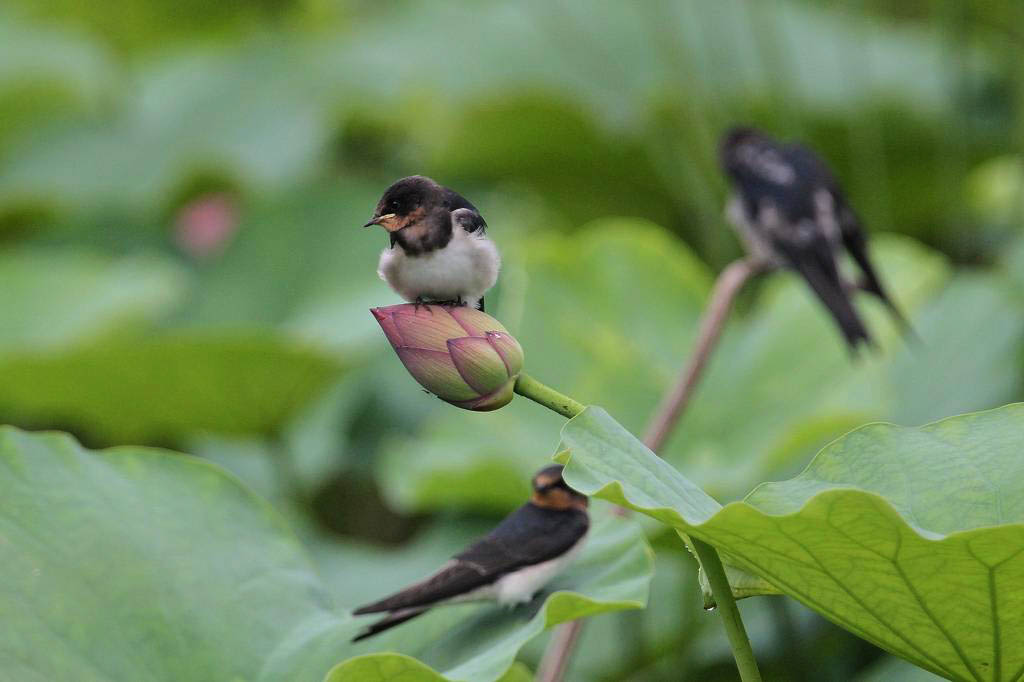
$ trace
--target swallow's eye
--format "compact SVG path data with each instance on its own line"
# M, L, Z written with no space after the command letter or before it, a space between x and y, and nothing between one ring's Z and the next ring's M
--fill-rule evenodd
M400 202L396 199L397 200L393 200L390 202L390 206L395 209L399 209Z

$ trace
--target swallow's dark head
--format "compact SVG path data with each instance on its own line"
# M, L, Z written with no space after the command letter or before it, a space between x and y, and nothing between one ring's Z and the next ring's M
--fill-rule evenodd
M364 226L380 225L389 232L396 232L416 223L424 216L443 204L444 196L441 186L426 176L408 176L397 181L387 188L377 205L372 218Z
M722 150L726 150L734 148L738 145L747 142L758 142L767 139L765 135L754 128L747 126L733 126L726 130L721 137L721 146Z
M745 127L735 127L728 130L722 137L720 147L720 161L723 168L730 177L742 185L754 182L778 185L791 185L796 178L795 172L785 155L784 148L779 142L753 128Z
M540 470L533 478L533 494L530 501L535 505L544 508L562 510L571 508L585 510L588 505L588 498L568 486L562 477L563 466L559 465L552 465Z
M732 172L744 163L745 158L754 150L763 147L767 139L763 134L753 128L742 126L736 126L729 129L722 135L719 148L720 161L723 168L728 172Z

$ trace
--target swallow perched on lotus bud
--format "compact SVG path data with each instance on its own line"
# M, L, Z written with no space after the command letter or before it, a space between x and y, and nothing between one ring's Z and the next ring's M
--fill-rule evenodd
M424 304L401 304L371 310L398 356L415 380L425 389L445 401L462 408L477 411L490 411L504 406L512 400L514 385L523 367L523 352L519 343L500 322L483 312L472 308Z
M913 332L883 286L868 254L866 236L860 221L828 167L811 149L799 144L783 144L753 129L739 127L730 130L723 136L720 151L722 166L738 193L729 202L726 215L736 229L751 255L770 267L785 267L798 272L830 312L850 348L855 349L862 343L871 344L871 337L852 303L852 290L858 287L875 296L886 306L906 334ZM853 286L844 279L837 259L845 249L862 271L862 280Z
M420 303L433 302L484 309L484 295L496 282L500 265L500 256L494 243L486 234L487 224L474 205L454 191L424 176L410 176L397 181L387 188L366 226L380 225L389 233L389 246L381 254L378 265L378 274L397 293L407 301Z
M506 517L492 532L454 557L433 574L397 593L356 609L354 615L385 613L385 617L370 625L352 640L358 641L388 629L415 617L436 606L471 601L493 600L502 605L512 605L531 601L536 593L560 573L576 557L583 546L589 527L588 498L572 489L562 479L562 465L551 465L540 470L533 478L533 492L529 501Z

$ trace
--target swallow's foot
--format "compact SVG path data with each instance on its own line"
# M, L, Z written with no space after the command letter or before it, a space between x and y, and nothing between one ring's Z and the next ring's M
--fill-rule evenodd
M425 306L434 305L448 307L463 307L467 305L466 301L459 297L455 299L447 300L435 300L429 299L419 296L413 301L413 305L418 309L419 306Z

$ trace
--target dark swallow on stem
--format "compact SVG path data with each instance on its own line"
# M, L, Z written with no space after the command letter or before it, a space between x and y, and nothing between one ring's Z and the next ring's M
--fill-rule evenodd
M909 325L883 286L868 254L865 230L830 170L814 152L801 144L783 144L751 128L733 128L723 136L720 151L722 166L737 192L727 207L727 217L737 230L749 253L767 266L789 268L799 273L830 312L850 348L855 349L862 343L872 345L872 338L852 303L853 290L859 288L874 295L886 306L905 333L911 333ZM860 268L862 278L854 285L843 278L838 260L844 249Z

